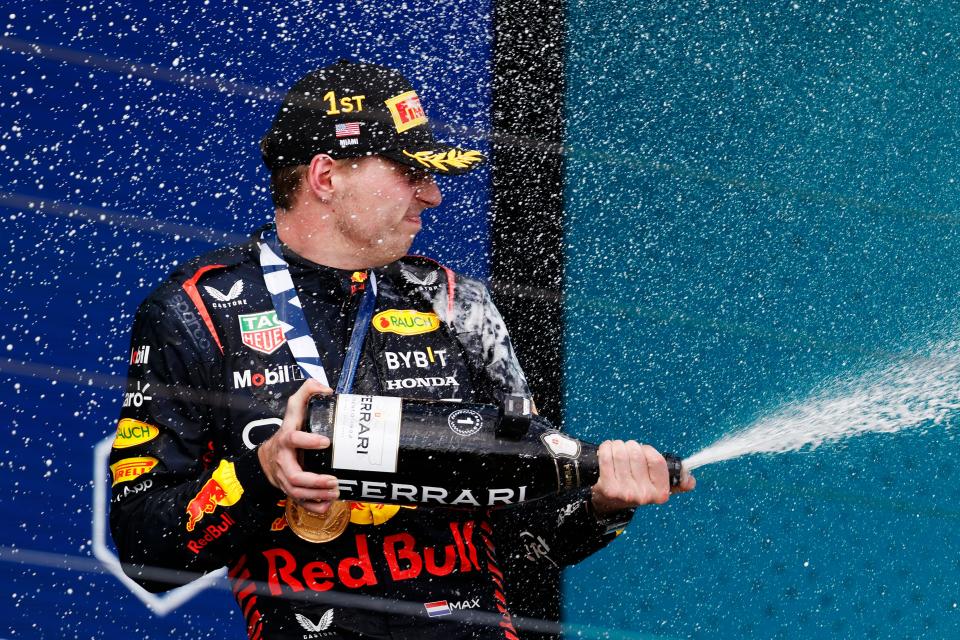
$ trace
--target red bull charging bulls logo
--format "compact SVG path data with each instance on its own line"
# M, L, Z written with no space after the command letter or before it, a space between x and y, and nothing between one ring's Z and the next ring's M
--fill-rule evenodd
M243 494L243 489L235 474L234 463L222 460L210 479L203 486L193 499L188 503L186 511L188 515L186 526L187 531L193 531L200 520L207 514L212 514L218 506L229 506L235 504Z

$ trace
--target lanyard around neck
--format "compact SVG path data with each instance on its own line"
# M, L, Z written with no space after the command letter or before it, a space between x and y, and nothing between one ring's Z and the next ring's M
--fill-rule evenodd
M294 359L307 377L316 379L324 385L330 386L314 339L307 323L299 297L291 276L277 236L275 227L271 225L262 234L259 241L260 262L265 284L272 300L277 319ZM365 337L371 322L376 300L376 276L371 270L369 276L351 334L336 392L349 393L352 388Z

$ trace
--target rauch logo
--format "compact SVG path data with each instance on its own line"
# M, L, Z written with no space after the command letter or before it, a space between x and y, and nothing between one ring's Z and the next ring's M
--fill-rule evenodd
M113 446L114 449L119 449L131 447L150 441L159 435L159 429L153 425L129 418L123 418L118 423L117 431Z
M423 312L412 310L402 310L390 309L375 315L372 321L373 327L381 333L394 333L407 336L422 334L434 331L439 328L440 321L437 315L431 312Z

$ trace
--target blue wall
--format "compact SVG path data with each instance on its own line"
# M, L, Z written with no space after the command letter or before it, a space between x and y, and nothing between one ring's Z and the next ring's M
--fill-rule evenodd
M687 455L788 401L801 400L829 379L851 376L923 350L928 342L956 337L960 247L958 162L960 16L934 2L744 2L614 3L584 0L569 7L567 221L567 428L589 438L632 437ZM566 609L570 622L605 625L614 637L781 638L955 637L960 631L960 575L955 445L950 427L928 425L907 433L868 436L804 453L738 459L700 469L698 490L661 508L643 508L621 540L567 576Z
M631 436L686 455L835 376L850 376L955 334L957 224L958 18L932 3L717 3L647 3L632 7L586 0L570 4L568 68L568 428L587 438ZM277 102L249 96L268 86L281 92L303 72L346 54L398 67L418 85L430 114L483 130L489 114L489 6L423 1L365 7L285 3L102 3L92 6L12 1L0 13L0 204L7 247L2 298L7 320L0 329L0 483L0 580L0 637L243 637L241 620L228 594L211 589L161 619L150 612L91 557L92 447L115 429L132 311L174 265L268 219L271 211L256 143L269 124ZM869 436L812 452L735 460L701 469L698 492L641 512L621 540L567 576L567 619L621 637L951 637L960 631L956 461L950 429L932 427L905 434ZM440 184L448 199L430 218L416 248L470 274L487 275L487 172ZM183 226L147 232L154 220ZM23 53L25 42L47 45L43 52Z
M0 580L6 585L0 597L0 638L245 637L237 607L225 591L209 591L159 619L91 557L91 514L94 445L115 430L127 360L130 323L137 305L174 265L271 219L267 174L260 162L257 146L280 102L256 97L267 86L280 96L302 73L347 55L397 67L414 82L435 121L485 130L489 122L490 10L487 2L458 6L441 2L363 3L256 2L38 3L12 0L0 12L0 199L5 251L2 303L6 316L0 334L0 386L0 520ZM487 275L489 175L485 169L459 180L441 180L447 202L425 215L425 229L414 248L473 275ZM442 136L488 147L479 135ZM176 224L151 233L154 221ZM28 43L45 45L41 52L23 50Z

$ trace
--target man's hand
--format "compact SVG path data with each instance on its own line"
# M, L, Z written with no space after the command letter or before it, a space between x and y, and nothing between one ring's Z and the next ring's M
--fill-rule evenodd
M664 457L652 447L632 440L628 441L613 440L604 442L600 445L598 454L600 469L600 479L592 488L592 504L595 511L601 515L641 505L665 503L670 498L669 472ZM683 492L692 490L696 484L695 479L684 470L680 485L673 491Z
M297 453L297 449L322 449L330 446L330 441L327 437L300 430L305 418L310 397L316 395L333 395L333 390L310 378L289 398L281 426L273 436L261 444L258 450L259 461L270 483L284 492L290 500L294 500L308 511L322 515L329 509L331 502L340 497L336 478L330 475L305 472L300 465Z

